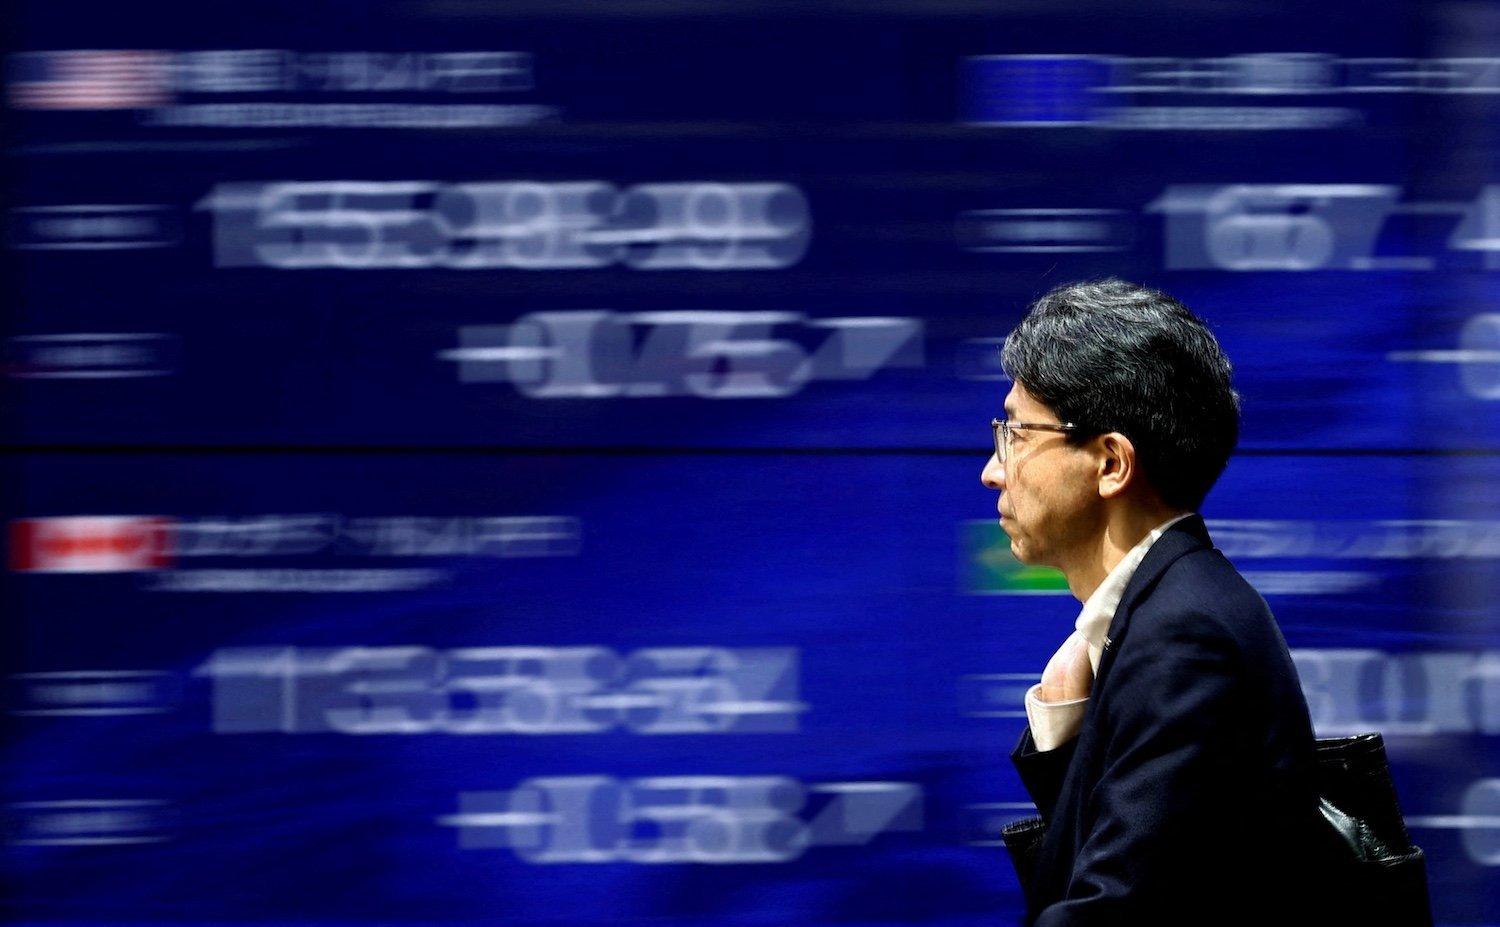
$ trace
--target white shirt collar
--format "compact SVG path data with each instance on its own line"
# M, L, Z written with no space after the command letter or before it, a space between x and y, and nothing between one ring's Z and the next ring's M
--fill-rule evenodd
M1086 601L1075 622L1075 630L1085 639L1092 668L1097 673L1108 629L1125 590L1137 569L1152 545L1173 525L1193 513L1186 513L1175 517L1154 528L1117 563Z

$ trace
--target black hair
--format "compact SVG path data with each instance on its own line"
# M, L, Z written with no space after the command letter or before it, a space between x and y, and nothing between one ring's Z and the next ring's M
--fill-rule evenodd
M1239 397L1231 384L1232 365L1207 325L1176 298L1143 286L1113 278L1059 286L1040 297L1005 342L1001 360L1006 373L1063 420L1080 426L1073 441L1108 432L1120 432L1130 439L1147 482L1172 507L1197 510L1225 468L1239 436Z

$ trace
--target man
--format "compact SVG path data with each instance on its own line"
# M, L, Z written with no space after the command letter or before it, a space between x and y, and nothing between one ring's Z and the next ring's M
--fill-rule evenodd
M998 491L1000 522L1019 561L1059 568L1083 611L1025 700L1029 723L1011 757L1047 828L1027 891L1027 924L1137 927L1299 924L1313 920L1301 900L1314 848L1313 736L1305 699L1283 637L1264 601L1212 545L1198 510L1238 442L1239 404L1228 360L1204 323L1170 295L1117 280L1061 286L1040 298L1005 343L1001 360L1013 381L982 481Z

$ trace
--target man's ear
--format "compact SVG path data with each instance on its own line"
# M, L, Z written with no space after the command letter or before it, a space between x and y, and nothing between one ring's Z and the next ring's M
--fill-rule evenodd
M1124 435L1118 432L1108 432L1096 437L1098 451L1097 466L1099 493L1102 498L1113 498L1124 492L1140 478L1139 465L1133 443Z

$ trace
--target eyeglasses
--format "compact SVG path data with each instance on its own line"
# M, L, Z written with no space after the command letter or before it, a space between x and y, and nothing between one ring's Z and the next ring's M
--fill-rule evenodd
M1077 430L1078 426L1072 423L1024 423L995 418L992 423L995 452L998 461L1003 464L1008 458L1012 449L1014 432L1018 430L1036 430L1056 432L1069 432Z

